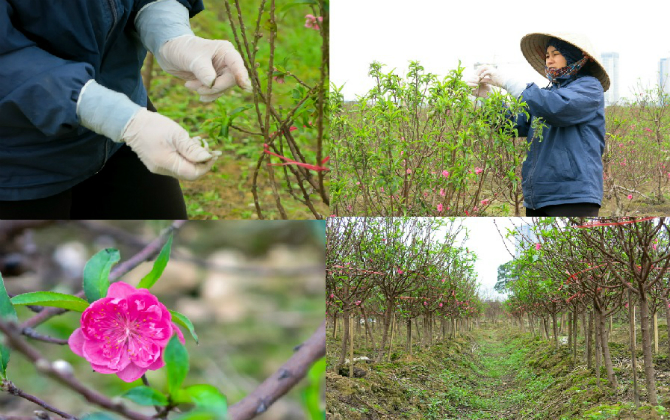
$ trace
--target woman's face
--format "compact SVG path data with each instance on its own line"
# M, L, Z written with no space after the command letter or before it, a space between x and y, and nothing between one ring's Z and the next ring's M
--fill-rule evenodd
M547 49L546 57L546 66L550 68L560 69L567 66L567 61L563 55L553 46L549 46Z

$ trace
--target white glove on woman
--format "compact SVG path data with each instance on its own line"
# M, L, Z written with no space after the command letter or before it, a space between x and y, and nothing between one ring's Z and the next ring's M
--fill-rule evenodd
M211 169L220 152L209 152L206 146L204 148L198 137L191 139L188 133L180 125L168 118L139 106L124 94L108 89L91 79L81 90L77 103L77 112L81 125L116 142L126 142L150 171L157 174L166 175L185 180L195 180Z
M483 82L495 86L501 87L516 98L520 96L525 89L527 84L518 80L509 72L502 71L490 66L482 66L477 70L477 75L481 80Z
M473 88L473 94L475 97L486 98L494 90L490 84L480 81L480 76L473 76L465 81L469 87Z
M221 96L226 89L236 85L246 90L251 90L251 84L241 56L229 41L203 39L194 35L190 27L188 10L175 0L160 0L151 3L140 10L135 20L135 24L144 46L153 53L162 69L171 74L187 81L186 87L199 93L203 102L212 101Z

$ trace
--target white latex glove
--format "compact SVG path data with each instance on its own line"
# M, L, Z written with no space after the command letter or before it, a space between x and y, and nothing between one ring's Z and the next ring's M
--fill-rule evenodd
M225 90L237 84L245 90L251 90L251 84L242 58L230 42L221 40L209 40L195 36L190 26L188 10L176 0L159 0L150 3L139 11L134 22L143 45L153 53L162 69L187 81L186 87L199 93L203 102L212 101L222 95Z
M166 117L148 110L136 104L125 95L107 88L90 79L80 91L76 109L81 125L116 142L125 142L133 149L140 159L151 172L187 180L195 180L209 170L221 152L209 152L206 143L204 148L198 137L191 139L188 133L177 123Z
M473 88L473 94L475 97L486 98L493 90L492 86L485 82L481 81L479 76L473 76L465 80L465 81L469 87Z
M251 84L242 57L230 42L221 40L210 40L191 35L184 35L168 41L160 47L155 56L162 69L171 74L187 81L186 87L199 93L201 102L211 102L223 94L225 90L237 85L246 90L251 90Z
M497 69L491 66L481 66L477 72L477 76L485 83L505 89L505 90L516 98L518 98L526 87L526 83L520 81L510 72Z
M175 122L168 118L157 113L149 111L145 108L141 108L128 123L122 135L122 140L126 142L150 171L157 174L166 175L190 181L197 179L210 170L221 152L210 152L206 143L201 141L199 137L190 138L188 132Z

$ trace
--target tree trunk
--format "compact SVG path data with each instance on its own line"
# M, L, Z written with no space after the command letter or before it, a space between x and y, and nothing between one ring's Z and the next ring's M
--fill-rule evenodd
M381 362L387 343L393 308L394 308L393 301L387 301L387 307L384 316L384 323L382 337L382 341L376 360L377 362Z
M617 381L613 371L613 367L609 350L608 339L607 320L605 316L601 313L597 313L600 322L601 336L601 346L604 364L605 365L609 383L613 388L617 388Z
M670 301L667 297L663 300L665 301L666 317L667 326L666 326L668 330L668 353L670 356Z
M652 360L651 341L649 326L649 320L648 305L645 294L640 295L640 311L641 325L643 344L643 350L645 369L646 382L649 402L652 406L658 405L657 395L655 383L655 371Z
M395 313L393 313L391 317L391 327L389 343L389 349L387 361L391 361L392 348L393 340L395 336L394 334L396 326L396 324Z
M411 318L406 319L407 338L406 342L407 344L406 346L406 350L411 356L412 352L412 335L411 322Z
M344 364L345 356L346 358L347 347L349 336L349 311L345 311L342 318L343 322L343 327L344 331L342 337L341 353L340 358L338 365Z
M632 365L633 388L633 392L634 400L636 408L640 407L639 406L639 393L637 383L637 371L636 348L635 323L635 309L632 303L631 295L632 295L630 290L628 290L629 312L629 329L630 345Z
M658 344L659 339L658 326L658 319L657 312L654 312L653 316L653 320L654 340L654 354L658 354L659 346L659 342Z
M588 327L584 321L584 323L586 330L585 330L587 354L586 356L587 360L587 366L589 370L593 367L592 363L593 355L593 340L592 338L594 333L593 328L593 315L592 311L588 311Z
M557 320L555 312L552 312L553 331L555 344L555 346L557 349L559 345L558 340Z
M602 345L601 332L599 318L598 314L595 310L591 312L594 326L595 342L595 361L596 375L598 382L599 389L601 385L600 382L601 375L602 357L602 350L601 343Z
M572 340L573 350L573 365L576 365L577 361L577 352L578 330L578 317L577 308L575 307L573 311L573 315L572 326L573 334L574 336Z
M363 318L366 332L366 336L369 335L371 344L374 352L375 350L376 352L376 343L374 339L373 333L370 327L369 319L364 310L361 306L360 308ZM367 342L367 337L366 339L366 344Z
M349 378L353 378L354 359L353 355L354 343L354 338L353 333L354 335L353 322L355 317L354 316L350 316L350 325L349 330L350 334L349 343L349 352L350 356L349 373Z
M333 315L333 332L332 336L335 340L337 336L338 320L337 311L335 311Z
M535 336L535 332L533 323L532 318L530 313L527 314L528 317L529 325L531 332L532 335Z

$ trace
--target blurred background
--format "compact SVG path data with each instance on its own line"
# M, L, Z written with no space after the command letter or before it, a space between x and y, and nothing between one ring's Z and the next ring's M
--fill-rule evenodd
M325 222L319 221L189 221L175 233L170 260L163 275L151 290L168 308L182 313L192 320L200 340L198 346L183 328L191 366L184 385L207 383L216 386L227 396L230 405L240 400L282 365L293 353L293 348L311 336L324 319L325 268L324 264ZM0 222L0 269L10 296L31 291L54 291L73 294L82 290L81 274L87 260L104 247L120 249L121 263L134 255L169 226L170 222L51 222ZM100 409L91 406L79 395L36 373L34 367L14 351L7 371L8 377L16 386L77 417ZM93 372L88 362L72 353L69 347L30 340L50 361L62 359L72 363L78 379L109 397L115 397L140 384L141 380L127 384L114 375L105 375ZM258 419L309 419L302 393L307 384L304 380L286 396L275 403ZM51 319L37 328L38 332L66 340L79 324L80 313L68 312ZM0 392L0 415L31 415L38 407L25 400ZM135 286L151 269L153 262L146 262L119 279ZM152 387L165 390L165 369L146 372ZM141 407L125 400L134 409L149 415L155 414L153 407ZM21 322L34 314L24 307L16 307ZM325 380L320 388L325 391Z

